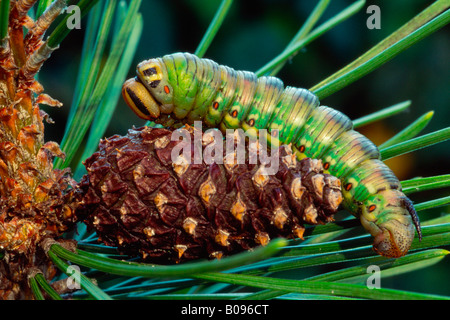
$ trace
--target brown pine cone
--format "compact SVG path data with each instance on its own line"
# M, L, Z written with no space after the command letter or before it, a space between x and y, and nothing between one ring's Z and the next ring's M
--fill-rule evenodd
M173 162L171 158L172 151L181 141L171 141L172 130L143 127L131 130L126 136L115 136L101 141L98 151L85 161L88 174L83 177L80 187L83 191L83 197L78 212L89 226L95 229L101 241L108 245L117 246L121 252L131 255L141 254L144 260L163 263L176 262L201 258L218 258L261 245L276 237L301 238L304 230L303 224L322 224L333 220L332 216L337 210L342 199L340 180L328 174L324 174L321 161L307 158L297 162L289 146L283 145L278 150L279 169L275 175L266 174L268 166L259 162L251 165L247 151L244 164L236 164L236 152L226 154L226 140L214 141L209 134L201 134L203 151L215 143L223 143L224 164L213 163L209 165L203 160L201 164L194 164L194 127L188 127L192 149L190 160L181 154Z

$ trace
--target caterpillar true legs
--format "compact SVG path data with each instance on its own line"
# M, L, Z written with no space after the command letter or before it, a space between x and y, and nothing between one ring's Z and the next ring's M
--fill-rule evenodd
M378 149L370 140L352 129L352 121L341 112L325 106L320 106L318 98L308 90L284 86L280 79L273 77L263 77L257 78L255 74L247 71L237 71L207 59L201 59L189 53L178 53L141 62L137 67L137 77L126 81L122 91L124 99L139 117L152 120L167 126L171 126L182 123L192 124L195 120L200 120L209 127L216 127L222 130L242 128L249 134L257 134L258 129L267 129L271 132L278 132L278 136L270 135L270 141L274 146L280 143L291 144L299 159L307 157L322 159L326 171L340 178L344 197L343 206L360 219L365 229L374 236L374 249L382 255L392 257L403 256L409 249L414 237L414 226L421 238L420 223L412 202L402 193L400 183L391 170L381 161Z

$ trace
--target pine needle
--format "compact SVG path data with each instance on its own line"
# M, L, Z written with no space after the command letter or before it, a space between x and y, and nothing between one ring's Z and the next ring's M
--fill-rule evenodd
M203 37L195 52L198 57L203 57L221 26L234 0L223 0L214 17Z

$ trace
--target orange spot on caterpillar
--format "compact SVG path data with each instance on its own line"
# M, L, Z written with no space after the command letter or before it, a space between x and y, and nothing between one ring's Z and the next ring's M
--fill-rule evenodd
M344 186L344 187L346 191L350 191L352 188L352 183L349 183Z
M248 122L249 125L253 127L255 124L255 120L254 119L250 119Z
M304 153L305 150L305 146L303 145L299 147L299 151L302 153Z
M217 110L219 107L219 103L216 101L215 101L212 106L213 106L213 109Z
M169 94L170 92L170 90L168 86L166 86L168 85L164 86L164 90L166 94Z
M329 163L325 163L323 166L325 170L328 170L330 166L330 164Z
M376 209L376 205L371 205L368 207L368 211L370 212L372 212Z
M231 114L232 117L235 118L237 117L238 113L237 109L236 111L235 109Z

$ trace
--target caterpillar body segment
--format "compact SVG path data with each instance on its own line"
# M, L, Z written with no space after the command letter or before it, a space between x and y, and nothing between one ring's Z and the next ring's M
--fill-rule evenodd
M353 129L352 121L342 113L329 107L321 106L317 97L308 90L291 87L285 87L280 79L273 77L263 77L257 78L255 74L247 71L237 71L207 59L201 59L189 53L178 53L141 62L137 67L137 78L126 81L123 87L123 96L128 105L142 118L154 121L166 126L173 126L184 123L191 124L198 119L210 127L215 127L221 130L242 128L249 136L258 135L258 129L267 129L270 134L267 138L273 147L282 143L291 145L299 160L308 157L322 160L325 170L340 179L344 198L343 207L359 218L364 228L374 236L374 249L383 256L396 257L406 254L414 238L414 226L421 238L420 224L412 203L401 191L400 183L393 173L380 159L380 154L376 146L368 139Z

